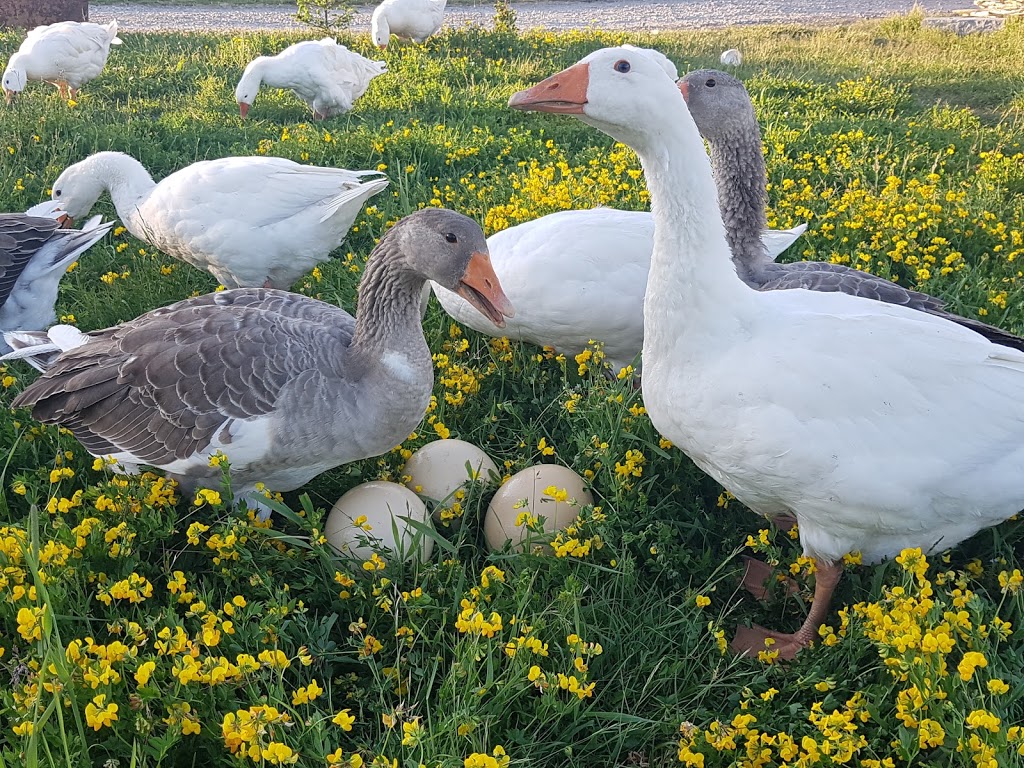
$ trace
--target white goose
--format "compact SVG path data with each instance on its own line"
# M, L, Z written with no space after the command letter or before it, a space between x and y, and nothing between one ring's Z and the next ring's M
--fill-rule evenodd
M116 20L103 25L93 23L66 21L38 27L30 31L17 52L10 59L3 76L3 87L8 104L25 88L29 80L45 81L57 86L62 97L75 98L80 87L98 76L105 66L111 45L122 43L117 36L118 26Z
M710 165L696 127L674 83L656 63L637 52L612 47L595 52L576 65L511 98L512 107L574 115L637 150L647 177L655 220L655 243L645 302L643 399L655 426L753 511L769 516L791 514L799 521L801 545L818 563L814 603L804 624L791 636L754 628L736 639L735 647L747 651L762 648L765 637L774 637L788 657L815 638L842 570L842 555L859 550L869 563L891 557L905 548L944 549L1019 512L1024 501L1024 353L997 344L945 318L860 297L803 290L754 291L739 280L727 246Z
M52 196L73 219L87 214L103 192L108 190L123 224L132 235L181 260L212 273L225 287L288 287L341 243L365 201L388 186L388 180L371 171L353 171L304 165L286 159L265 157L233 157L195 163L174 173L157 183L137 160L125 154L105 150L65 169L54 183Z
M421 43L441 29L447 0L384 0L375 9L371 18L371 36L374 44L380 48L386 48L392 36L411 40L417 43Z
M615 372L632 363L640 352L643 340L643 303L654 240L654 219L650 213L601 208L557 212L501 231L487 238L494 268L517 312L504 328L498 328L460 296L436 284L430 285L444 310L457 321L481 333L548 346L570 356L581 352L591 339L601 341L609 368ZM763 231L764 248L772 259L787 248L806 228L806 224L787 231Z
M351 110L355 101L365 93L372 79L386 71L387 63L368 59L329 38L316 41L304 41L290 46L276 56L259 56L247 65L235 91L242 118L245 118L262 85L290 90L307 104L312 111L314 118L319 120Z
M427 277L464 293L496 322L513 312L489 264L483 232L475 222L453 211L427 208L404 218L384 235L368 260L360 283L356 318L339 308L299 294L263 288L245 288L204 295L155 310L119 326L84 334L69 326L55 326L46 334L7 333L7 341L17 350L6 358L25 358L47 371L15 398L14 407L30 406L36 420L66 425L94 456L114 456L123 471L134 471L140 463L160 469L192 491L199 487L219 487L220 469L210 466L210 456L219 451L228 457L235 495L268 517L257 483L278 491L294 490L331 467L387 452L409 435L424 416L433 386L433 367L420 320L418 298Z
M61 229L62 218L58 211L49 211L47 215L15 214L0 214L0 332L20 330L38 331L44 329L56 319L54 309L60 281L69 265L107 233L114 225L114 221L102 225L99 215L87 222L81 230ZM10 347L0 338L0 355L10 351ZM31 210L41 210L40 205Z

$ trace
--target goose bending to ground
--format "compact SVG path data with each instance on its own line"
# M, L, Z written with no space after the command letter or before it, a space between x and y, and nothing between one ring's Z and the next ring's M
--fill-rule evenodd
M767 222L765 209L767 176L759 127L749 95L741 81L723 72L705 69L689 73L677 83L697 128L708 143L726 235L739 276L749 285L760 290L777 290L800 288L818 291L847 293L935 314L965 326L998 343L1024 350L1024 339L974 319L961 317L945 310L945 304L938 298L902 287L884 278L839 264L815 262L776 263L771 254L765 255L760 236Z
M315 119L319 120L351 110L355 101L365 93L372 79L386 71L387 63L368 59L329 38L324 38L318 41L304 41L290 46L276 56L260 56L247 65L235 91L241 117L245 118L262 85L290 90L308 105Z
M389 180L372 171L353 171L304 165L278 157L234 157L198 162L175 172L157 183L137 160L123 153L103 151L67 168L54 183L52 196L73 219L88 213L104 191L109 192L122 223L134 237L145 241L172 256L211 273L226 287L264 287L287 288L341 243L366 199L386 188Z
M129 472L142 463L161 470L190 490L218 486L219 470L208 463L218 450L228 457L235 492L269 517L269 509L259 506L258 482L280 492L298 488L327 469L389 451L417 427L429 403L433 382L431 355L423 335L418 299L425 280L431 278L463 294L497 323L513 312L491 268L482 231L474 221L453 211L427 208L406 217L385 234L369 258L359 288L356 318L339 308L301 295L272 289L242 288L188 299L108 329L83 334L68 326L55 326L46 334L7 334L15 350L8 358L61 353L43 375L17 396L14 407L30 406L36 420L68 426L92 455L115 458Z
M518 313L504 328L499 328L464 299L436 284L430 285L443 308L452 318L480 333L552 347L563 354L576 355L592 340L601 341L610 371L617 372L635 361L643 341L643 302L654 239L654 219L649 212L624 211L608 208L556 212L502 231L487 238L494 268ZM802 225L791 230L762 232L763 250L775 256L790 246L807 226Z
M57 86L61 96L75 98L80 87L100 75L106 63L111 45L122 43L117 36L118 26L116 20L103 25L93 23L66 21L37 27L30 31L17 52L10 58L2 80L7 103L11 103L17 94L24 90L29 80L45 81Z
M375 9L371 18L371 34L374 44L380 48L386 48L392 36L411 40L417 43L421 43L441 29L447 0L384 0Z
M55 308L60 280L71 263L106 234L113 227L114 221L103 224L98 216L87 222L81 230L61 229L61 219L25 214L0 214L0 332L21 330L36 331L44 329L55 320ZM0 355L12 350L0 339Z
M655 218L655 241L644 307L643 397L654 426L748 507L768 517L795 516L804 553L818 561L815 598L805 622L793 635L748 628L733 645L742 652L761 649L769 636L787 658L815 638L841 573L843 555L858 550L869 563L892 557L905 548L944 549L1019 512L1024 500L1024 353L995 343L945 317L842 293L799 290L752 291L737 275L716 201L715 183L699 132L674 81L643 53L612 47L597 51L568 69L511 98L511 107L574 115L636 149L645 172Z

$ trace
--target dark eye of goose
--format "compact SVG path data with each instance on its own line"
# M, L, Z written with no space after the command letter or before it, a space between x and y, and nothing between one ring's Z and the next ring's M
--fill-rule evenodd
M623 73L627 73L630 71L631 67L630 63L625 60L619 60L614 64L613 68L618 72Z
M53 191L53 195L54 193L54 197L60 197L62 193L62 190L58 189Z
M706 82L706 86L710 88L716 86L716 80L713 78L709 78Z
M452 243L457 243L459 238L453 233L450 232L445 234L445 238L447 242Z

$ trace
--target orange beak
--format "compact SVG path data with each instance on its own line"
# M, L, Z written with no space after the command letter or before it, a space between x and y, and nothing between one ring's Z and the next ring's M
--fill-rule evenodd
M500 328L505 327L505 319L515 316L515 310L504 292L494 271L488 254L483 252L473 252L464 274L457 287L456 292L463 297Z
M589 63L578 63L544 80L531 88L516 93L509 99L509 107L516 109L547 112L561 114L583 114L587 99L587 93L589 85Z
M680 79L677 83L677 86L683 97L688 104L689 92L688 84L684 79Z
M239 102L239 107L241 118L245 119L250 108L249 104L243 102Z
M63 213L55 219L60 224L61 228L65 229L69 229L73 227L74 221L73 217L72 217L66 213Z
M6 104L11 105L14 100L17 93L16 91L10 90L5 88L4 91Z

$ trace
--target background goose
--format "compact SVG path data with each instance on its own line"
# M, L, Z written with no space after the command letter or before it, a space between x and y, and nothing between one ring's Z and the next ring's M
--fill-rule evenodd
M1024 355L939 316L845 294L802 290L754 291L736 276L718 207L710 163L683 98L673 98L676 86L658 65L637 52L612 47L595 52L576 65L511 98L512 107L574 115L637 150L647 178L655 219L655 242L645 303L643 396L654 426L746 505L765 516L795 515L804 552L818 561L814 603L803 625L790 636L753 628L738 636L734 647L745 652L763 648L764 638L773 637L782 655L790 656L815 638L842 570L842 555L859 550L867 563L891 557L905 548L944 549L1019 512L1024 503Z
M66 21L38 27L30 31L17 52L10 59L3 76L3 86L7 102L11 103L16 95L24 89L29 80L45 81L57 86L62 97L76 97L78 88L101 74L107 60L111 44L121 44L117 34L118 26L116 20L103 25L93 23Z
M609 367L615 372L632 363L640 352L643 340L643 301L654 238L654 219L649 212L624 211L608 208L556 212L502 231L487 238L494 268L517 312L504 328L498 328L463 298L437 284L430 285L445 311L456 320L481 333L549 346L569 356L581 352L591 340L601 340ZM807 227L803 225L788 231L763 231L763 250L776 255L787 248Z
M322 119L351 110L355 101L365 93L372 79L386 71L387 63L368 59L338 43L333 38L324 38L318 41L304 41L290 46L275 56L260 56L248 64L236 88L235 95L240 109L241 117L245 118L262 84L275 88L289 89L309 106L315 119Z
M391 36L408 39L420 44L441 29L447 0L384 0L375 9L371 18L371 34L374 44L380 48L386 48Z
M272 157L234 157L199 162L177 171L157 183L136 159L118 152L99 152L65 169L53 184L53 196L72 219L87 214L103 192L108 190L123 224L132 235L181 260L212 273L225 287L288 287L341 243L366 199L387 187L388 181L375 172L316 167Z
M93 217L81 230L61 229L60 219L22 214L0 214L0 332L18 330L42 330L55 320L54 306L57 298L59 283L68 266L100 239L113 227L114 221L102 225L100 217ZM0 339L0 355L10 351L10 347Z
M718 200L726 230L726 235L739 276L749 285L760 290L777 290L797 288L828 292L840 292L909 307L941 316L965 326L998 343L1024 350L1024 339L993 326L947 312L941 299L902 287L884 278L839 264L816 262L775 263L773 256L765 253L760 236L766 224L765 208L767 176L759 127L749 95L741 81L723 72L706 69L687 74L678 84L693 119L709 146L718 193Z
M191 298L108 329L83 334L68 326L55 326L47 335L9 334L18 358L62 351L50 368L15 399L14 407L29 406L36 420L66 425L94 456L113 456L129 470L140 464L156 466L191 490L203 485L217 487L219 470L209 466L209 456L220 450L229 458L235 493L251 497L258 481L280 492L295 489L329 468L389 451L415 429L428 405L433 383L431 355L422 332L418 299L425 280L430 277L464 294L498 323L513 312L490 266L483 234L476 222L449 210L427 209L408 216L388 231L370 256L359 287L356 318L334 306L301 295L269 289L237 289Z

